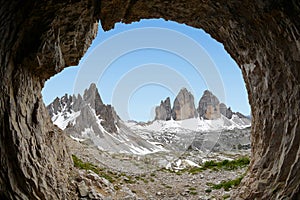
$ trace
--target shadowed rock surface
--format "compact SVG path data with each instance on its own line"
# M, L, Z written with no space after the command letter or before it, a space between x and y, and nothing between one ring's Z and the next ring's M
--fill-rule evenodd
M300 101L300 49L299 45L300 37L300 4L298 0L286 0L224 1L186 1L180 0L170 3L160 0L147 1L143 0L137 1L89 1L21 1L14 0L10 1L1 1L0 14L0 77L1 81L0 86L0 199L74 199L67 178L72 163L64 142L64 135L51 124L49 116L42 101L41 90L46 80L66 67L76 65L94 38L97 30L97 20L101 19L102 26L106 30L113 28L114 24L121 21L127 23L146 18L162 18L179 22L198 28L202 28L221 43L241 68L247 89L252 112L252 158L249 170L238 191L233 199L299 199L300 171L300 158L299 153L300 133Z
M233 114L234 114L229 106L227 109L227 107L224 103L220 103L219 107L220 109L220 113L225 116L229 119L231 119Z
M172 117L172 111L171 106L170 99L168 96L165 101L161 101L161 103L159 107L158 105L155 109L155 114L156 112L155 119L156 120L170 120Z

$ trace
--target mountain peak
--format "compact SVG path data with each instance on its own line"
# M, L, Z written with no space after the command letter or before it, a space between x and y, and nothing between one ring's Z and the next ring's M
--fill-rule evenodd
M191 92L186 89L187 88L182 88L176 97L174 101L172 112L172 116L174 120L182 120L186 119L193 118L197 117L197 113L195 107L194 101L194 97Z
M184 87L180 89L182 90L179 91L179 93L188 93L189 91Z
M93 122L99 120L104 129L110 133L117 132L117 128L116 125L119 119L119 118L112 106L103 104L99 93L95 83L92 83L89 88L84 91L83 98L79 93L76 98L76 95L70 96L66 94L61 98L57 98L49 105L47 107L48 110L53 122L57 124L60 128L65 129L67 124L58 124L62 121L67 122L69 117L71 121L71 119L77 112L80 113L80 116L76 116L76 118L72 119L74 124L73 129L75 129L82 131L81 129L90 128L90 126L86 127L88 125L87 120ZM69 123L68 126L71 127L73 126ZM56 120L60 118L61 116L61 120ZM97 119L93 119L96 117Z
M199 117L201 117L205 119L217 119L221 117L220 108L220 104L219 100L211 91L207 90L205 90L202 97L201 98L198 105L198 111Z
M103 103L97 88L95 83L91 83L90 87L87 89L85 89L83 97L84 101L88 104L90 104L91 107L95 109L100 106L104 104Z
M195 109L194 100L192 93L185 88L182 88L179 92L174 101L172 110L170 110L171 105L170 104L170 97L166 98L166 100L161 102L160 106L157 106L155 110L156 113L155 120L169 120L172 118L175 120L181 120L193 118L198 117L205 119L212 120L221 118L221 115L225 116L226 118L231 119L235 113L238 118L246 118L245 116L239 113L233 112L230 107L227 107L224 103L220 103L219 99L214 95L211 91L207 90L204 91L202 96L199 101L197 110Z

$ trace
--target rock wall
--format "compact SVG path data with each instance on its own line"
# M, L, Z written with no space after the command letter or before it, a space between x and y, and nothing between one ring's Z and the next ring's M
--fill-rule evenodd
M18 199L22 200L31 199L75 199L75 191L69 183L72 161L65 144L64 135L61 130L54 126L51 121L42 99L41 92L45 80L62 70L64 67L77 64L79 60L95 36L97 25L94 15L95 10L92 1L74 1L68 3L61 1L14 1L1 1L0 14L0 77L1 81L0 88L0 199Z
M194 99L193 95L185 88L184 88L180 90L174 101L172 111L172 118L175 120L181 120L193 118L197 117L197 113L195 108Z
M205 90L204 93L199 102L197 110L200 118L202 118L212 120L217 119L221 117L220 107L220 103L217 97L207 90Z
M234 114L229 106L227 109L227 107L224 103L220 103L219 107L220 111L221 114L225 116L229 119L231 119L233 114Z
M252 110L252 158L249 170L238 191L233 199L299 199L300 171L300 158L299 154L300 132L300 82L300 4L298 0L275 0L216 1L180 0L169 2L161 0L145 1L98 0L76 1L20 1L14 0L10 1L1 1L0 14L0 77L1 81L0 86L0 199L62 199L69 195L66 175L71 164L64 142L62 134L51 124L42 100L40 92L46 79L70 65L76 65L94 37L97 26L96 19L100 19L104 30L112 29L115 23L121 21L128 23L145 18L162 18L179 22L198 28L202 28L221 43L241 68L245 81Z
M205 90L202 96L199 101L197 111L195 108L193 95L186 88L182 88L179 92L174 101L173 109L171 109L170 99L168 96L165 101L161 101L160 106L157 106L155 110L156 115L155 116L155 120L164 120L166 121L171 119L176 120L182 120L186 119L197 118L198 116L202 119L213 120L221 118L221 114L231 120L233 114L237 114L239 118L245 118L247 117L238 112L232 112L230 107L228 108L224 103L220 103L218 98L214 94L208 90ZM57 99L52 103L54 108L57 103Z
M161 101L160 106L157 106L155 109L155 120L171 120L172 116L172 110L171 106L170 99L168 96L165 101Z
M112 106L103 104L101 97L95 84L93 82L89 88L84 91L83 98L79 93L76 98L74 94L73 96L65 94L62 98L57 98L51 103L47 107L47 109L51 118L53 123L59 117L59 116L63 116L65 120L76 112L80 111L82 115L76 119L76 124L74 128L72 124L67 124L68 128L72 128L76 132L81 133L84 129L84 128L92 126L95 129L97 123L95 120L95 114L100 121L101 119L101 124L105 130L111 133L117 133L117 129L116 125L119 121L119 117ZM65 127L62 127L58 124L54 123L59 126L60 128L65 129ZM94 114L90 108L94 109L95 113ZM101 132L100 130L96 132ZM90 126L87 126L88 123Z

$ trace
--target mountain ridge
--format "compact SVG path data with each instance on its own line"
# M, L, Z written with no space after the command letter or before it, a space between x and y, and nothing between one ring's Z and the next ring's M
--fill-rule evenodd
M96 146L101 150L118 153L148 154L163 151L168 151L173 149L172 145L164 144L163 146L159 144L162 141L170 141L168 135L178 133L186 133L181 136L176 137L177 142L171 143L179 147L183 145L185 147L191 142L190 138L197 133L202 134L208 132L217 132L236 129L243 129L249 127L251 123L250 119L243 118L241 114L231 112L231 119L220 113L221 117L214 120L207 120L202 117L199 119L195 106L190 102L194 102L193 95L184 88L175 100L176 104L172 109L169 98L161 102L161 106L157 107L156 112L162 114L153 121L145 123L140 123L133 121L124 122L118 115L113 106L104 104L101 98L98 90L95 84L91 84L89 88L85 90L83 95L65 95L60 98L55 98L53 102L47 106L52 122L65 131L72 139L92 145ZM172 118L175 117L176 121Z
M211 91L207 90L204 91L202 96L199 101L197 109L195 109L194 98L193 94L185 88L182 88L179 92L175 99L173 104L173 108L171 108L170 97L167 97L164 101L162 100L159 106L156 106L155 111L155 120L163 120L167 121L172 119L175 120L182 120L194 118L198 118L197 117L209 120L215 120L221 118L221 115L225 116L226 118L231 119L234 114L235 114L241 118L248 118L239 112L232 112L231 107L227 107L225 103L220 102L219 100Z

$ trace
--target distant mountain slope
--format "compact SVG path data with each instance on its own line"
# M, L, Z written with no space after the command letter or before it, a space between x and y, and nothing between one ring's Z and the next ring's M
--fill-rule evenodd
M206 120L198 118L195 118L178 121L172 120L167 121L161 120L156 120L152 122L146 123L127 122L126 125L145 139L156 143L173 152L184 152L191 148L199 150L203 152L212 151L230 151L237 146L247 149L250 149L250 131L251 121L246 118L241 118L234 114L231 119L229 119L222 115L219 119L213 120Z
M76 140L89 143L96 145L99 149L112 152L123 153L146 154L164 150L164 149L149 142L139 136L129 129L119 117L112 106L103 104L97 88L95 84L91 84L89 88L85 90L83 96L79 95L76 97L75 95L71 96L66 95L60 98L56 98L47 108L54 124L55 124L66 132L71 137Z
M171 130L173 131L177 129L179 130L184 129L200 132L221 131L231 130L236 129L242 129L249 128L251 125L251 120L247 118L240 118L238 115L234 114L233 115L231 119L226 118L225 116L221 115L221 117L215 120L206 120L198 118L193 118L179 121L171 120L167 121L161 120L155 120L152 122L146 123L144 124L132 122L127 122L126 124L133 129L143 129L160 132L167 132Z
M85 90L83 95L72 96L66 95L60 98L56 98L47 108L54 124L61 128L73 139L84 143L97 146L101 150L115 153L146 154L164 151L170 151L179 152L184 151L191 146L205 151L210 148L210 144L215 144L222 133L226 133L219 145L222 146L221 150L229 149L232 145L241 144L249 145L250 141L249 136L239 135L240 131L234 131L248 128L251 124L251 120L239 113L230 112L230 119L224 111L228 111L225 105L220 104L218 100L213 94L208 91L204 92L204 98L200 99L205 108L218 106L218 109L212 108L218 113L209 116L219 116L212 120L205 119L208 117L198 117L192 94L183 88L175 100L175 106L171 109L170 101L168 97L156 110L160 114L154 121L146 123L138 123L134 121L125 122L121 120L112 106L103 104L97 88L95 84L91 84L89 88ZM204 114L210 113L205 110Z

